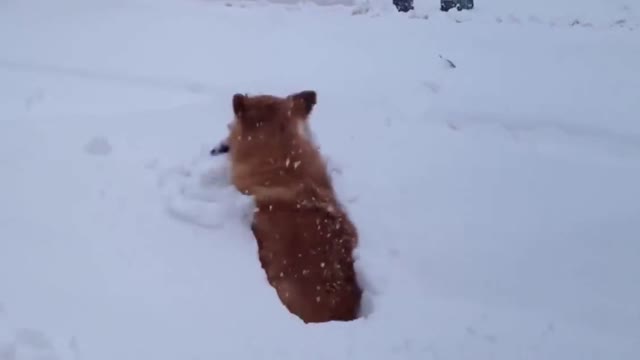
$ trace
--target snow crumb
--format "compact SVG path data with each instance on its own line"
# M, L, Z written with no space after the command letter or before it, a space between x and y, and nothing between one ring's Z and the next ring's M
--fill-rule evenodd
M84 149L86 153L91 155L98 156L106 156L112 153L112 147L110 143L107 138L100 136L96 136L91 139L85 144Z

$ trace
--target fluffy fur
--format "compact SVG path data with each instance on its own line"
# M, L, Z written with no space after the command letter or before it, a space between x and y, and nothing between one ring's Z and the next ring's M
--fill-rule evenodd
M316 92L304 91L284 98L266 95L252 96L237 94L233 96L234 121L231 126L229 137L226 141L231 161L232 182L240 192L253 196L256 204L252 229L258 244L260 261L269 281L288 310L306 322L347 321L358 317L362 292L356 278L352 254L357 242L357 230L337 199L323 158L314 145L308 130L308 118L316 102Z

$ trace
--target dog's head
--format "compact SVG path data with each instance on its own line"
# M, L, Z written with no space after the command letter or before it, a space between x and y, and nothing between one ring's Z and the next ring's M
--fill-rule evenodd
M240 94L234 94L232 101L234 120L231 126L231 134L229 140L229 146L233 149L233 143L240 141L252 141L263 142L278 141L285 137L295 136L310 137L308 126L308 119L317 101L316 91L309 90L292 94L284 98L268 95L262 95L252 96Z

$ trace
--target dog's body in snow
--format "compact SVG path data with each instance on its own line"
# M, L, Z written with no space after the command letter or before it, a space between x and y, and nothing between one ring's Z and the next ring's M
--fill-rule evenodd
M256 206L251 227L258 244L260 261L269 281L288 310L306 322L322 322L336 320L352 320L358 317L362 292L356 278L352 253L357 244L357 231L337 199L324 160L311 139L307 121L316 101L316 92L304 91L284 98L265 95L257 96L233 95L234 120L230 127L230 136L217 147L226 147L226 151L212 152L212 154L228 152L230 157L232 182L240 192L253 196Z

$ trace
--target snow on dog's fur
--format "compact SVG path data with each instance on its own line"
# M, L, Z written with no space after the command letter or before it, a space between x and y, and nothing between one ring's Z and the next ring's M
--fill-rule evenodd
M306 322L345 321L357 318L360 306L362 291L356 279L352 252L357 243L357 230L336 197L324 160L309 137L308 118L316 102L316 92L304 91L284 98L269 95L251 96L236 94L233 98L234 121L231 126L227 144L231 162L232 181L238 190L254 197L256 205L252 227L259 249L259 258L269 281L288 310Z
M227 137L221 141L214 147L210 150L210 154L215 156L216 155L227 154L230 150L229 141ZM297 129L302 137L303 136L309 140L313 141L313 133L311 132L307 121L299 121ZM231 129L232 123L227 126ZM307 120L307 118L302 119Z

